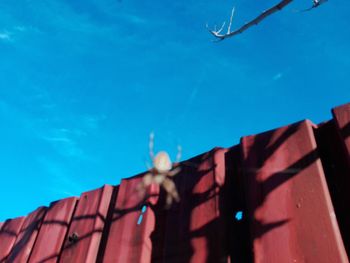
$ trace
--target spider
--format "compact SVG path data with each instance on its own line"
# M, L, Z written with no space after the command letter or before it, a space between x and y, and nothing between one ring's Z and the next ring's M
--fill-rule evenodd
M149 146L149 153L154 167L148 167L149 172L144 175L141 182L138 184L137 189L141 197L145 196L146 189L153 183L161 186L166 192L166 208L170 207L173 201L179 202L180 198L178 193L174 181L171 179L182 170L178 167L181 156L182 150L181 146L178 146L178 152L176 157L176 161L172 164L170 157L166 151L161 151L154 155L154 134L153 131L150 135Z

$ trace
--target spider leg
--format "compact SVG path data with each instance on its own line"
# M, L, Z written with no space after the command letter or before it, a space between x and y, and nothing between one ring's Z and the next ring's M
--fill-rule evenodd
M151 165L146 161L145 164L147 168L148 171L151 171L152 169Z
M182 148L179 144L177 147L178 152L177 153L175 162L176 164L179 163L182 156Z
M152 173L148 173L143 177L143 181L142 179L144 185L147 187L148 186L152 183L153 179L153 177L152 179L153 175Z
M164 174L156 174L154 177L153 182L159 185L161 185L164 181L166 177L166 175Z
M168 209L169 209L171 205L173 200L172 196L168 194L166 197L166 203L165 208Z
M177 202L181 201L177 191L175 184L171 179L167 178L165 178L164 182L162 184L163 187L166 191L168 196L169 194L173 200L174 199Z
M181 168L180 167L176 167L176 168L168 172L167 175L170 177L172 177L179 173L181 170Z
M148 174L145 174L141 181L137 186L136 189L138 192L140 196L140 197L144 197L145 195L146 189L152 182L152 174L150 173L146 173Z
M152 132L150 133L149 142L149 151L150 157L153 163L154 157L154 133Z

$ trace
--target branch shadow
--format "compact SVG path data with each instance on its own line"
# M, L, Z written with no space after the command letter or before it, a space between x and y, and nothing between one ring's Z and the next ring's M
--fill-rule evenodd
M35 231L39 231L41 224L42 221L45 215L47 208L45 207L41 207L37 209L37 215L34 217L32 222L26 227L22 229L21 230L16 241L15 240L15 244L11 250L11 251L6 260L6 262L14 262L15 260L23 250L27 244L31 241L32 235ZM30 254L30 253L29 253L28 258L29 260ZM32 248L30 248L31 252ZM36 213L36 210L35 212L32 213ZM34 247L34 242L33 245Z
M10 238L11 241L10 242L7 238L7 243L2 243L0 247L1 248L0 255L2 255L2 257L0 257L0 262L5 262L5 260L11 252L11 248L7 253L4 251L4 248L10 249L9 248L10 245L9 242L14 244L16 241L20 232L20 230L18 231L11 231L7 229L11 227L10 225L12 221L12 219L9 219L5 221L0 232L1 243L2 242L4 242L5 237Z
M248 215L244 220L246 221L246 229L250 234L250 239L248 245L252 251L254 240L259 239L267 233L276 228L278 228L290 222L290 219L286 218L281 219L274 222L264 223L254 218L254 214L265 202L268 196L279 187L300 174L305 169L315 162L319 158L317 149L312 150L290 165L286 168L272 174L266 179L262 181L257 178L260 170L271 157L288 139L296 133L302 124L300 122L289 126L279 136L276 134L277 130L269 131L255 136L253 144L250 148L244 163L243 170L245 171L240 175L246 177L242 180L245 191L245 202L244 213ZM239 261L242 262L253 262L252 257L247 261ZM256 164L256 167L250 167L246 165L252 164ZM247 228L248 224L251 227ZM279 138L273 138L277 136Z

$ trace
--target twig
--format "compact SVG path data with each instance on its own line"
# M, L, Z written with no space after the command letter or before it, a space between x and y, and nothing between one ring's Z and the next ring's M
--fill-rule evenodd
M208 25L206 26L209 32L216 38L216 42L221 41L225 39L242 33L251 27L255 25L257 25L263 20L274 13L280 11L286 6L290 4L293 0L282 0L276 5L264 11L258 16L252 20L246 23L242 26L236 30L232 31L231 32L231 27L234 13L235 9L234 8L232 9L227 31L225 34L221 34L222 31L225 25L225 21L222 26L219 30L216 30L216 26L215 25L214 30L209 29ZM316 8L327 1L328 0L313 0L313 6L310 8L302 11L308 11L314 8Z

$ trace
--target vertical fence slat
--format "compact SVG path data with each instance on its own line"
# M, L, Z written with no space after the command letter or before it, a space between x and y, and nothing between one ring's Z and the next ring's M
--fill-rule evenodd
M113 191L113 187L107 185L103 187L92 191L86 192L81 195L75 211L69 228L68 235L65 241L63 250L59 261L64 263L69 262L79 263L88 262L95 262L97 257L99 247L108 209L111 196Z
M10 219L6 221L5 221L0 232L0 262L3 262L7 257L10 253L13 246L14 245L19 234L23 224L25 220L25 217L18 217L20 218Z
M350 167L348 161L348 156L344 150L343 139L341 138L334 120L332 120L318 126L315 132L319 151L322 163L325 173L332 200L341 232L345 247L347 251L348 255L350 255L350 198L349 192L350 186Z
M229 148L228 152L225 154L226 172L224 188L224 197L222 201L222 205L225 211L224 215L227 227L224 234L227 235L227 241L230 260L229 262L235 262L239 263L248 262L252 262L252 255L250 245L249 229L246 205L244 194L244 182L241 170L242 170L242 158L240 149L240 145L236 145L236 146Z
M339 135L340 135L342 139L344 144L344 148L347 156L349 165L350 165L350 103L335 108L332 110L333 116L334 119L337 125L337 127L339 131Z
M46 211L46 207L40 207L28 215L25 220L22 226L21 230L9 256L6 262L16 263L16 262L20 263L27 262L41 225L44 216Z
M68 228L76 204L77 198L67 198L51 204L46 214L41 227L36 241L30 257L29 262L43 262L47 263L52 262L57 262Z
M151 261L151 256L152 244L150 238L150 236L154 228L155 221L154 214L150 206L147 206L146 211L142 212L142 208L145 203L136 190L137 186L142 179L142 176L138 176L131 178L122 180L118 192L117 199L113 208L110 225L110 229L104 254L103 261L107 263L112 262L141 262L145 263ZM140 217L142 213L142 222Z
M183 170L174 179L176 183L181 199L179 203L173 205L167 213L166 227L165 232L164 255L163 262L226 262L228 257L227 243L225 237L226 231L224 222L221 216L220 197L220 191L225 179L225 149L214 149L213 151L186 161L182 164Z
M247 203L251 221L251 235L255 262L316 262L320 263L337 262L348 262L344 247L341 239L335 215L330 198L322 166L318 154L312 126L307 120L296 124L253 136L243 137L241 143L244 161L244 173L247 185Z

